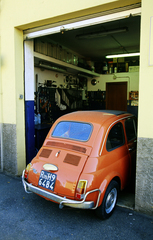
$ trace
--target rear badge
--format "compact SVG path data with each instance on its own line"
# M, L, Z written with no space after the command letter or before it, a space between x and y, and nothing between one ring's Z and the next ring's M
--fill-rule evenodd
M58 167L52 164L47 164L43 165L43 167L45 170L52 171L58 171Z
M55 155L57 158L58 156L59 155L61 151L58 151Z

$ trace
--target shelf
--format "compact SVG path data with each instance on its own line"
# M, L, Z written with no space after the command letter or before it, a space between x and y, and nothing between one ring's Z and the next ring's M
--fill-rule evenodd
M80 67L67 63L62 61L45 55L35 52L34 53L34 57L37 63L39 61L44 61L55 64L59 66L59 68L61 67L62 67L67 70L64 71L70 73L75 74L80 74L85 75L89 77L99 77L100 75L100 74L93 72L89 70L84 69ZM56 69L51 69L58 72L58 68L55 68ZM61 72L60 69L59 70L59 72Z

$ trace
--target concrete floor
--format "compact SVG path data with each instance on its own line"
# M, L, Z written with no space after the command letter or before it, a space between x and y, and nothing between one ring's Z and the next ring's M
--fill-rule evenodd
M117 202L117 206L123 207L133 210L135 207L135 193L126 189L124 190L123 191L119 193L118 201Z

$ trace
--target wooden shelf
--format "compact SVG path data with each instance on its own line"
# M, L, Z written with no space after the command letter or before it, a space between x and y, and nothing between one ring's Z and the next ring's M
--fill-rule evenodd
M35 52L34 53L34 57L36 61L36 62L41 61L45 61L51 63L53 63L59 66L60 67L64 67L62 68L66 69L66 72L74 74L80 74L85 75L89 77L99 77L100 75L100 74L93 72L89 70L84 69L80 67L67 63L62 61L45 55ZM53 70L58 72L58 69Z

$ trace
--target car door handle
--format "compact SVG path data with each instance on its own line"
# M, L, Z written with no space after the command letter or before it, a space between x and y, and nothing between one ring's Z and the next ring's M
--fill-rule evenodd
M132 147L127 150L132 151L134 150L134 147Z

